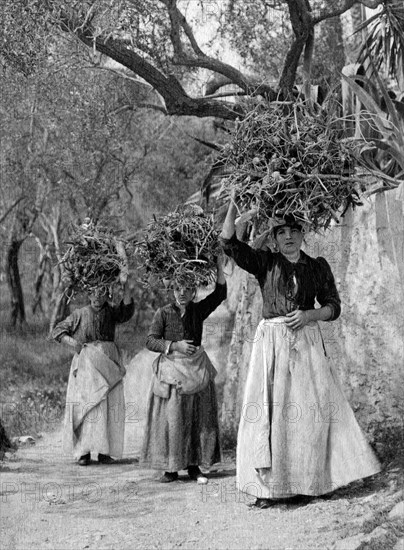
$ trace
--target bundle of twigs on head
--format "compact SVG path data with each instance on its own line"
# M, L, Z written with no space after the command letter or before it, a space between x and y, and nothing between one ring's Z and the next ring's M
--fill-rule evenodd
M354 173L357 152L351 140L344 140L343 121L336 115L336 108L329 104L323 108L308 107L302 100L294 102L260 102L251 107L242 121L237 121L235 133L232 142L226 145L222 154L222 159L227 167L222 189L228 195L234 190L242 210L257 209L257 229L265 229L273 216L293 215L295 219L307 223L309 229L327 228L333 218L338 221L338 212L351 204L360 204L356 190L357 182Z
M95 226L91 222L72 227L69 241L65 243L68 247L61 261L68 279L70 288L74 291L82 291L91 292L97 289L109 292L117 281L122 270L127 269L125 260L124 245L116 239L112 231L100 226Z
M178 207L174 212L158 218L154 217L143 232L143 239L136 244L136 254L138 258L144 283L150 285L155 284L156 280L162 281L167 278L173 284L188 286L205 286L215 281L216 271L216 259L220 252L220 248L217 231L215 230L213 216L205 214L200 207L192 205Z

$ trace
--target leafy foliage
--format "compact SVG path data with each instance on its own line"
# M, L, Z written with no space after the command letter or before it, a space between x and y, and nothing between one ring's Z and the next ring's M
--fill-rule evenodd
M31 75L39 68L49 55L53 40L52 34L48 32L51 15L44 1L40 0L2 0L2 21L0 39L0 54L6 62L16 70L25 76Z
M375 154L364 156L362 160L364 164L374 171L382 182L382 187L396 187L399 183L398 178L404 176L404 107L402 102L392 100L386 87L378 73L374 72L376 77L377 87L372 80L362 77L353 79L347 76L343 77L365 108L361 111L357 129L361 129L361 123L365 123L373 128L376 137L369 139L362 135L361 137L367 144L367 149ZM359 79L365 84L366 90L355 81ZM384 101L385 109L380 106L380 96Z
M267 2L249 2L233 1L224 3L223 10L221 17L227 23L221 27L221 34L240 55L248 69L275 80L281 76L283 62L293 35L286 7L281 1L274 7Z
M213 116L234 121L239 111L235 102L223 100L223 96L231 96L232 92L216 95L214 91L231 82L233 86L233 94L254 95L258 93L275 101L279 93L288 98L293 92L300 60L304 57L302 76L297 80L307 84L312 64L314 78L331 80L336 77L333 68L339 65L342 57L334 55L336 43L342 49L338 24L331 25L337 40L327 41L329 30L319 32L321 46L314 50L318 63L312 63L314 31L318 25L349 9L351 3L340 1L331 7L323 0L270 2L266 0L251 2L232 0L214 4L218 14L218 28L243 57L244 64L253 68L253 74L249 75L222 60L221 46L204 37L199 44L196 12L207 13L203 3L190 3L184 0L107 0L46 0L39 5L47 9L45 14L40 13L36 19L39 34L49 28L49 22L54 23L54 38L62 32L77 38L94 53L98 51L124 66L134 75L141 78L161 95L157 107L168 114L191 115L200 117ZM223 82L212 85L213 93L203 97L207 71ZM17 0L29 6L36 6L37 0ZM9 32L11 38L15 38L24 26L21 21L17 33Z
M381 11L380 11L365 21L356 31L359 32L366 28L367 36L359 53L359 62L367 64L370 60L376 71L380 71L383 66L393 78L398 72L404 70L404 7L403 2L394 0L384 0Z
M294 35L290 20L290 16L285 2L244 2L239 0L224 3L221 19L226 21L226 25L222 25L221 34L239 54L250 71L265 80L276 82L280 78L289 48L294 39ZM344 56L342 40L342 30L339 18L325 20L316 27L314 53L312 67L312 83L327 83L327 87L334 85L338 78L338 72L344 64ZM316 13L319 8L324 7L324 1L312 2L312 13ZM302 84L302 75L300 70L297 76L296 84Z

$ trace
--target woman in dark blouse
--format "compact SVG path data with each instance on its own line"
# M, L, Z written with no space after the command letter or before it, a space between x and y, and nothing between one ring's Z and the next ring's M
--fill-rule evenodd
M255 276L259 283L263 299L263 320L259 323L254 340L245 389L237 442L237 483L240 491L257 499L252 505L259 508L267 508L276 500L301 495L322 495L362 477L370 476L380 470L379 464L366 440L342 391L326 353L317 321L333 321L341 314L340 300L330 267L324 258L313 258L301 251L303 236L301 227L292 217L274 221L272 236L278 252L255 250L235 237L236 205L232 199L222 231L222 242L225 253L234 259L239 266ZM321 307L315 308L315 299Z
M123 301L117 306L113 306L108 303L105 289L98 289L89 295L90 304L75 311L52 330L52 338L69 346L76 351L72 361L67 390L63 445L65 453L73 452L80 466L87 466L90 462L92 453L97 454L99 463L108 464L114 461L112 457L121 458L123 449L125 408L122 379L125 373L118 349L114 342L116 324L127 322L134 314L134 304L125 279L122 275L121 281L124 286Z
M221 262L219 259L216 286L214 291L200 302L194 303L196 289L177 285L174 290L175 301L159 309L156 313L150 328L146 344L148 349L160 353L153 365L153 381L147 408L147 421L142 454L142 460L153 468L166 471L159 481L166 483L174 481L178 478L178 470L187 469L190 478L202 483L207 483L207 479L202 473L199 466L207 468L221 459L220 452L216 394L214 382L215 370L201 344L203 326L203 322L219 305L226 297L226 286Z

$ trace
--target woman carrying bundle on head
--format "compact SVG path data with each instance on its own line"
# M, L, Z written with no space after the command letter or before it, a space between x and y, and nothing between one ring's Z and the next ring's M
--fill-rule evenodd
M187 469L189 477L199 483L207 483L207 479L200 470L199 466L207 468L221 460L219 438L216 395L214 382L215 370L209 358L201 345L203 322L220 304L226 297L226 284L223 272L222 257L217 260L217 278L215 290L204 299L197 303L193 302L197 288L178 281L174 286L175 301L159 309L156 313L150 328L146 344L148 349L160 353L153 365L153 379L147 409L147 422L143 445L142 460L153 468L166 471L159 481L165 483L178 480L178 471Z
M334 321L340 314L340 300L329 264L323 257L313 258L301 251L303 237L301 225L292 217L274 219L273 236L278 252L255 250L235 237L235 221L237 210L233 193L221 234L224 251L243 269L254 275L260 284L263 301L263 320L259 323L254 340L245 389L237 443L237 481L239 490L256 498L253 507L268 508L275 500L301 495L322 495L358 479L373 475L380 470L380 466L365 438L343 393L327 357L317 321ZM314 309L315 299L321 305Z
M89 295L90 304L75 311L52 330L52 337L57 341L74 348L75 354L72 361L67 390L63 445L65 453L73 452L80 466L87 466L91 460L91 453L96 454L100 463L109 464L115 462L112 457L121 458L123 452L125 407L122 379L126 373L122 363L119 350L114 342L116 324L127 322L134 314L134 303L128 287L126 274L121 272L120 281L123 292L123 298L119 305L113 306L108 303L108 289L104 287L94 289Z

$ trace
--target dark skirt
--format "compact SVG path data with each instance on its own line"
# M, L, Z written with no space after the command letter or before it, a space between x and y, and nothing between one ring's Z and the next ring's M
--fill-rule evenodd
M155 469L162 469L169 472L173 472L185 469L191 465L198 465L207 468L213 464L221 461L218 421L217 400L214 382L210 381L207 387L200 392L190 395L182 395L178 393L174 386L170 386L169 398L157 397L151 389L148 402L145 432L142 453L142 462Z

